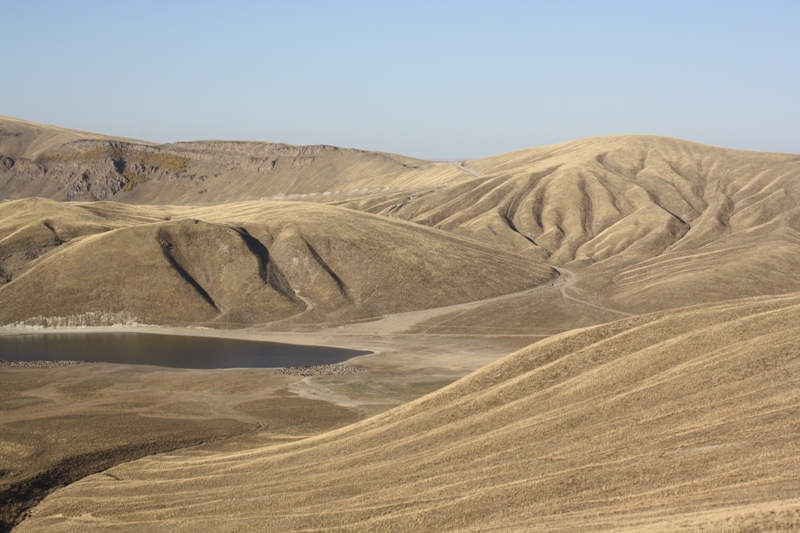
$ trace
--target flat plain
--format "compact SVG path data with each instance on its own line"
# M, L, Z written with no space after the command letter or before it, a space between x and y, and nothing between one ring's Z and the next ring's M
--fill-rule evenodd
M524 150L473 161L437 162L335 147L211 141L158 145L2 118L0 125L0 319L8 335L48 328L114 327L352 347L373 352L346 363L365 372L349 375L289 375L261 369L199 371L99 364L52 368L0 368L0 491L5 495L4 526L21 531L181 530L360 531L620 530L791 531L800 528L797 384L800 235L800 156L731 150L654 136L610 136Z

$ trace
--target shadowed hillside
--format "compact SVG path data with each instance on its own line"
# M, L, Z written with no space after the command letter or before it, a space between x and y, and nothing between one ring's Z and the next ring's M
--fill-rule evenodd
M0 265L4 284L0 286L0 323L10 323L38 317L66 317L98 312L111 315L124 313L146 323L235 325L271 322L292 317L303 322L354 319L469 302L529 289L556 276L553 269L492 248L420 226L325 205L290 203L231 204L220 208L150 208L107 203L67 204L39 199L0 203Z
M643 316L551 337L490 365L445 388L409 404L348 427L290 445L232 453L176 453L125 464L83 480L48 497L19 531L58 531L142 528L154 531L191 531L201 526L217 530L458 531L517 530L536 531L617 530L791 531L800 526L800 450L796 444L800 409L797 378L800 366L795 340L800 332L800 295L739 301Z

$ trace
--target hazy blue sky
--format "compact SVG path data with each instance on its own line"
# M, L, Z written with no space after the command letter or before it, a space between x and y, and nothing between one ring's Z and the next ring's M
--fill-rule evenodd
M800 153L800 1L562 1L538 2L372 1L213 2L207 1L64 1L0 0L0 114L68 127L163 142L203 139L263 140L299 144L328 144L394 152L425 158L468 158L597 135L624 133L659 134L727 147Z

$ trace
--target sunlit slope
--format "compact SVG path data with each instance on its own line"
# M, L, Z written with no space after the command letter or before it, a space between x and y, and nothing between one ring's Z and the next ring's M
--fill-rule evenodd
M598 291L614 284L607 294L607 303L639 312L663 308L665 298L681 294L674 306L721 299L800 290L797 277L791 275L800 258L800 207L800 156L730 150L656 136L610 136L530 149L464 163L482 176L454 185L437 188L400 201L396 198L355 200L341 204L478 238L548 263L580 271L581 283Z
M267 198L281 198L314 200L410 189L421 186L441 185L471 176L468 172L448 163L431 162L391 154L325 146L304 146L259 142L210 141L186 142L162 145L93 134L0 117L0 198L46 197L58 200L107 200L143 204L215 204Z
M54 250L65 242L81 236L123 227L129 223L123 218L99 216L81 207L68 204L57 204L48 200L36 199L14 202L0 203L0 286L18 276L28 267L30 262Z
M461 303L524 290L553 278L557 273L550 268L437 230L334 207L314 204L261 202L228 205L218 208L142 207L108 203L66 204L40 199L0 203L0 269L4 273L0 287L0 322L9 323L36 317L61 317L93 312L126 313L142 321L159 323L232 325L269 322L293 317L305 321L352 319Z
M552 337L490 365L436 393L353 426L295 444L238 453L179 453L139 460L90 477L49 497L19 531L98 531L106 528L189 531L199 527L216 530L457 531L519 530L532 531L620 530L791 531L800 526L799 359L800 295L739 301L635 318Z
M530 149L464 163L482 174L468 182L441 188L408 200L401 205L373 206L369 210L444 229L466 232L563 265L586 266L609 260L621 265L649 258L662 252L699 248L729 234L747 231L779 218L795 229L800 211L796 206L800 190L800 156L729 150L664 137L630 135L592 138L548 147Z

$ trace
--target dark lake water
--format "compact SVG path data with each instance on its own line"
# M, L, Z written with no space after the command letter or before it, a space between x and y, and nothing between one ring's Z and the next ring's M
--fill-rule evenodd
M305 346L265 342L217 338L121 332L103 333L52 333L0 336L0 359L18 361L43 360L71 360L200 369L229 368L259 368L334 364L369 352L318 346Z

